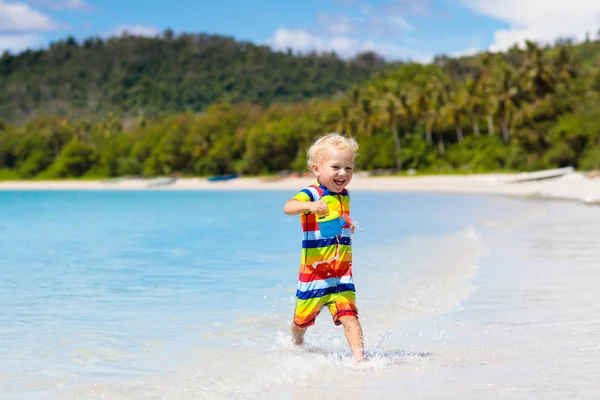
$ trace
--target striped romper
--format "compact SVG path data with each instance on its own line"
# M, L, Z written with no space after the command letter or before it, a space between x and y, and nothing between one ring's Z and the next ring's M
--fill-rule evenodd
M340 325L339 317L347 315L358 316L355 298L355 289L352 274L351 228L345 224L342 234L333 238L325 238L321 237L315 213L303 213L301 217L303 235L302 246L302 260L299 272L299 280L296 295L297 299L294 317L294 323L300 327L308 327L314 324L317 316L323 307L327 306L332 315L334 324ZM350 216L350 198L346 189L339 193L330 192L325 186L316 183L300 191L293 199L301 201L314 201L323 200L328 204L330 211L335 211Z

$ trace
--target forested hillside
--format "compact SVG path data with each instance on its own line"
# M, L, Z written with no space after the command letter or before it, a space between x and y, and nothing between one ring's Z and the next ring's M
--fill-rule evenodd
M123 116L121 107L134 107L128 90L119 91L120 84L128 88L141 86L119 81L111 88L97 87L98 92L116 96L112 114L89 97L80 99L82 108L96 106L103 116L67 117L56 115L30 119L24 124L0 123L0 178L114 177L124 175L172 175L201 176L226 173L267 174L287 169L305 170L305 154L308 144L319 134L335 130L356 138L361 146L356 166L361 170L390 169L438 173L516 171L572 166L582 169L600 169L600 67L597 60L600 41L576 44L565 41L546 48L529 41L524 49L513 48L504 53L483 53L460 59L439 57L429 65L409 63L382 71L347 90L343 96L305 99L319 91L320 83L336 76L317 68L313 70L312 91L304 92L303 101L265 104L252 101L257 93L240 91L240 98L223 98L199 112L192 106L188 112L176 112L179 102L167 107L161 101L169 97L143 97L161 113ZM152 70L152 87L170 87L169 73L159 73L161 62L153 51L143 52L152 61L145 65ZM10 79L48 79L39 64L32 63L31 70L16 68ZM159 47L169 42L162 40L136 39L130 38L110 44L74 46L75 53L87 48L119 46L140 40ZM104 60L113 66L144 63L124 54L121 59ZM334 60L343 69L349 66L331 56L310 56L297 60ZM104 61L90 58L83 68L92 70ZM268 53L278 60L301 63L290 56ZM305 75L297 71L289 85L298 85ZM355 61L372 66L380 64L374 57ZM211 60L226 56L215 48ZM10 60L20 60L38 53L25 53ZM290 68L280 67L270 72L285 74ZM188 96L203 96L202 91L189 90ZM186 82L186 76L171 75L178 82ZM69 108L72 103L62 99L59 103ZM38 90L47 94L53 92L43 86ZM58 46L66 52L70 45L63 43ZM173 88L173 97L182 95ZM242 78L228 76L237 83ZM2 107L13 107L3 100Z
M126 35L109 39L90 38L80 43L71 38L52 44L47 50L27 51L17 55L6 53L0 58L0 118L13 122L22 122L33 117L51 115L74 117L89 117L105 115L110 112L125 116L146 114L200 111L210 104L218 102L250 102L267 106L275 102L296 102L319 96L328 96L342 93L353 84L363 81L387 65L382 58L367 52L347 61L332 54L297 55L274 51L270 47L235 41L231 38L204 34L174 36L167 30L162 36L153 38Z

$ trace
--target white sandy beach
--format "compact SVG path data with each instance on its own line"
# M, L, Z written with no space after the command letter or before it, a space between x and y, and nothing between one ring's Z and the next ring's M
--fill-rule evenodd
M522 178L526 178L528 174L494 174L421 176L417 177L370 177L359 174L355 175L349 187L352 190L364 190L410 192L424 192L454 194L479 194L573 200L589 204L600 204L600 178L592 179L579 172L571 172L559 177L549 179L515 182ZM295 190L314 181L311 177L292 177L279 179L247 178L244 177L227 181L211 182L203 178L183 178L164 185L164 178L150 179L125 179L109 181L83 181L75 180L53 181L10 181L0 182L0 191L5 190Z

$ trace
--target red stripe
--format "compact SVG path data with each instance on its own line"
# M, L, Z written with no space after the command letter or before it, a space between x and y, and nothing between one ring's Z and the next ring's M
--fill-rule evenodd
M349 261L344 261L336 265L336 269L328 265L319 265L317 270L314 270L312 266L307 266L301 267L299 274L299 280L302 282L310 282L316 280L320 280L334 278L340 278L343 276L347 276L352 274L351 266L353 262Z
M314 221L310 221L304 222L302 224L302 230L303 232L314 231L318 231L319 229L318 224L316 220L312 220Z
M320 197L322 197L323 193L324 193L324 189L323 189L316 185L309 185L309 187L315 188L317 191Z

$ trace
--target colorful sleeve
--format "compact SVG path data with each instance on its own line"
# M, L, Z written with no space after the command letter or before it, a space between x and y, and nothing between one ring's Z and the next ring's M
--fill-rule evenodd
M313 187L309 186L309 187L303 189L294 196L294 199L301 201L310 202L316 201L320 199L320 197L318 191Z

